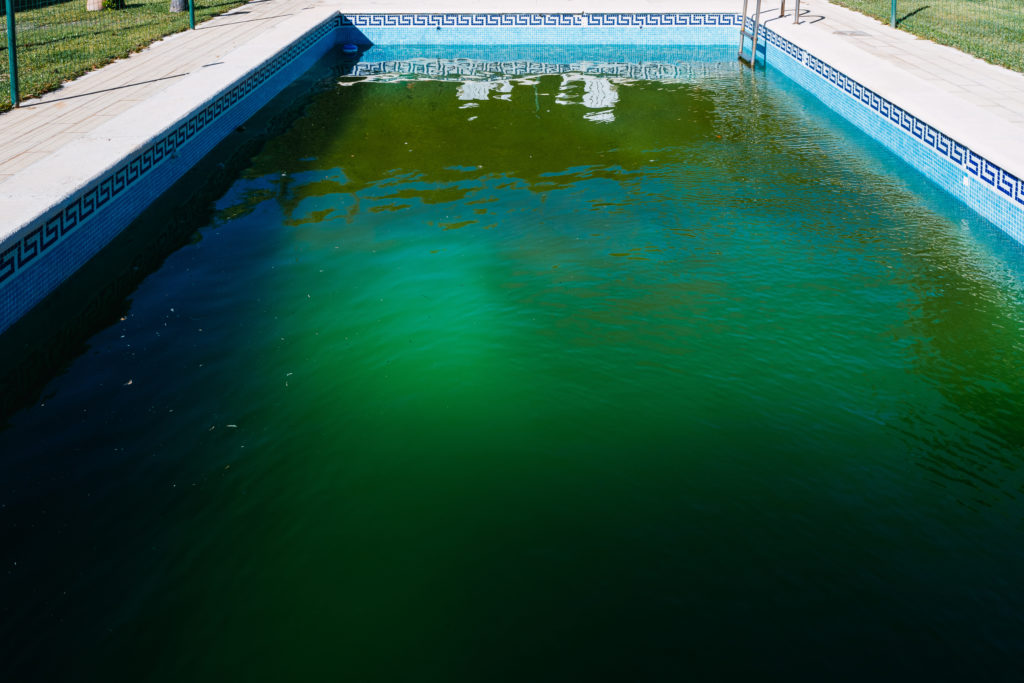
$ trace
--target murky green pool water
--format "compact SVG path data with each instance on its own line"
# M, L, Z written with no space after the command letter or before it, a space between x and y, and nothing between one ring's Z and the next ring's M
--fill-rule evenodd
M615 75L615 52L567 73L454 80L353 78L312 98L304 117L266 147L217 205L217 218L138 288L126 318L92 338L88 349L0 434L0 523L4 536L2 633L11 680L635 681L788 675L813 680L921 675L1010 681L1024 652L1024 341L1020 254L986 225L774 74L752 74L734 63L671 63L667 81Z

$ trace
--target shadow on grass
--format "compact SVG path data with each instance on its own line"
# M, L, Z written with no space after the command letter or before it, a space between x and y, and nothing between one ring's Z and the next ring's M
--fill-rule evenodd
M914 10L897 19L896 24L897 27L906 20L930 8L930 5L925 5Z
M16 13L20 13L28 11L41 9L55 5L69 4L80 0L14 0L13 4L13 8ZM1 5L0 9L4 9Z
M147 45L157 40L161 37L186 29L187 25L183 20L180 26L168 23L166 19L154 15L147 20L136 21L98 27L93 24L80 23L78 32L64 28L65 32L32 41L31 37L23 42L19 39L19 50L24 50L62 43L72 40L87 40L94 37L110 34L124 34L127 30L144 34L136 38L138 43ZM54 30L58 29L48 28L39 31ZM143 31L150 28L150 32ZM101 50L106 46L100 46Z

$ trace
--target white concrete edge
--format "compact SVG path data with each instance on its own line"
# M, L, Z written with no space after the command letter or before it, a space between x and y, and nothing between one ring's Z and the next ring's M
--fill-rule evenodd
M83 189L107 176L127 159L169 133L224 92L228 91L309 31L339 14L336 9L324 6L308 6L292 17L224 56L219 64L190 73L172 86L122 113L106 123L24 169L0 185L0 214L5 218L0 230L0 244L35 225L48 214Z
M1020 128L990 113L983 107L937 89L927 81L853 45L836 39L830 34L802 30L804 25L795 25L790 21L766 22L766 27L857 82L994 164L1019 177L1024 177L1024 137Z

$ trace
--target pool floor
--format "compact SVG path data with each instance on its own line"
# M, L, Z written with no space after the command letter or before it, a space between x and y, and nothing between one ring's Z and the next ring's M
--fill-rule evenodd
M303 116L262 151L215 207L215 218L137 289L126 317L95 336L82 354L0 433L0 505L6 561L2 632L14 680L670 680L758 675L861 680L870 675L1010 678L1023 653L1024 311L1020 255L994 229L774 73L751 73L732 60L662 50L628 63L611 49L530 74L462 60L463 75L365 68L312 95Z

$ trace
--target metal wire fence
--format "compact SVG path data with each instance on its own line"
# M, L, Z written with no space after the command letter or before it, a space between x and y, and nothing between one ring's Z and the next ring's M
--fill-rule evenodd
M896 27L921 37L929 39L1017 71L1024 72L1024 0L898 0L894 3L890 0L829 0L835 4L853 9L888 23L895 19Z
M190 28L190 8L188 0L0 0L0 112L12 107L12 56L16 56L16 80L21 100L37 96L58 87L61 83L140 49L160 38ZM246 0L193 0L194 22L199 22L242 4ZM10 50L12 36L16 51ZM10 22L10 12L14 14L14 23Z

